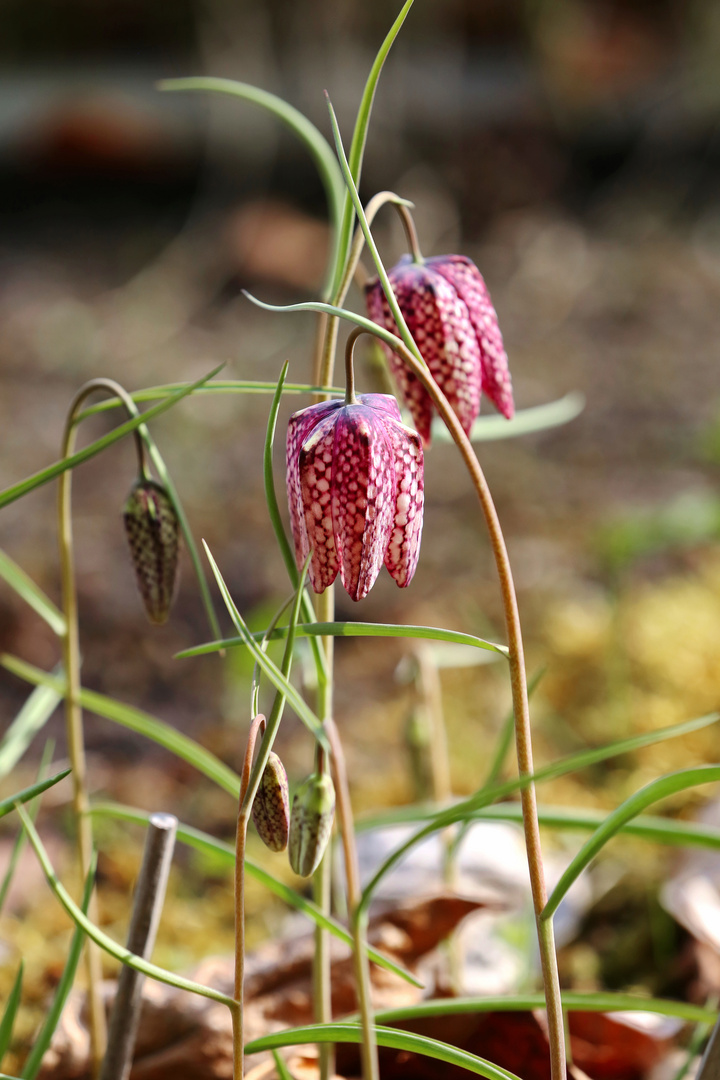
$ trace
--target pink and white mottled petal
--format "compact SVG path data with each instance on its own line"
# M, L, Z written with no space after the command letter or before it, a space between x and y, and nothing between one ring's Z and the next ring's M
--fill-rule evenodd
M395 470L391 445L386 433L389 421L366 406L356 404L345 407L338 416L335 428L334 465L332 491L332 515L342 581L351 599L358 600L366 596L380 571L390 537L395 501Z
M392 442L396 479L396 498L392 530L384 561L389 572L399 587L406 587L411 581L417 566L423 522L424 493L423 474L423 452L422 441L417 433L399 423L386 425Z
M429 445L432 414L432 406L431 399L422 385L397 354L388 346L383 343L383 348L386 354L391 372L412 415L415 426L423 438L425 445ZM366 290L366 300L369 316L374 321L399 337L397 326L391 313L379 281L374 281ZM410 313L406 308L406 297L412 294L412 281L406 282L405 278L408 267L401 264L389 273L390 280L411 333L416 340L416 330ZM421 353L423 348L418 343Z
M304 518L299 469L299 461L302 444L313 429L324 417L341 407L342 402L323 402L306 408L297 412L290 417L286 442L286 476L291 529L298 568L302 567L309 551Z
M299 457L299 476L304 528L307 546L306 552L313 549L308 575L315 592L321 592L334 582L339 568L339 560L334 535L331 504L334 469L333 460L336 424L338 413L336 409L317 424L303 442Z
M483 376L483 390L501 414L510 419L514 414L512 385L507 356L495 309L481 273L471 260L464 256L450 255L436 257L428 260L427 264L444 277L454 288L467 306L471 322L479 344Z
M402 422L402 418L399 406L397 400L393 395L374 393L358 395L358 400L361 404L369 407L395 421Z

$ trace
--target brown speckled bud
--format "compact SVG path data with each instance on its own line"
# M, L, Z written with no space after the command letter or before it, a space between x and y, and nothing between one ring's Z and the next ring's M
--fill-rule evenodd
M288 785L287 775L283 765L277 754L271 751L253 802L252 815L258 834L264 843L271 851L278 852L284 851L288 844L289 824L290 819Z
M161 485L151 480L142 479L136 484L126 502L123 513L125 527L140 592L149 618L154 624L162 624L167 620L176 584L179 547L179 525L175 511L167 492Z
M335 803L335 793L332 781L329 775L313 774L304 781L294 796L290 823L289 844L289 856L290 864L294 872L303 877L311 877L321 860L332 831Z

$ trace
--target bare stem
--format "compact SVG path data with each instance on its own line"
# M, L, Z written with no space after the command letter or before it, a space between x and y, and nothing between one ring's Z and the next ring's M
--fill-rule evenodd
M80 692L79 624L72 524L72 470L68 469L59 478L58 505L58 532L63 613L66 620L66 629L62 639L63 662L67 684L65 709L68 750L73 776L73 809L76 822L77 846L81 880L85 880L89 870L93 847L91 822L88 812L87 777ZM95 1077L99 1076L106 1043L106 1018L99 990L102 975L99 948L89 941L86 946L92 1070ZM134 403L122 387L111 379L94 379L85 384L77 393L69 408L61 448L61 458L68 458L74 450L77 417L83 403L93 392L102 391L122 399L131 417L135 415ZM147 476L145 450L139 429L134 430L140 475ZM89 910L90 918L97 922L97 905L94 895Z
M417 359L398 338L393 347L428 392L458 448L468 470L485 518L498 575L506 621L518 767L521 778L531 776L533 772L532 740L521 625L511 567L504 538L492 497L480 464L470 442L454 412L426 366ZM535 786L530 782L521 789L521 804L533 903L536 922L548 1017L552 1080L566 1080L566 1065L564 1027L553 927L551 921L539 919L547 898L538 820ZM358 326L349 335L347 350L351 351L357 338L366 331Z
M314 1013L316 1022L329 1024L332 1020L332 997L330 940L328 930L316 925L315 932L315 952L313 970ZM329 636L321 638L328 676L321 686L318 703L319 718L325 723L332 716L334 681L334 637ZM327 848L314 877L315 899L325 915L331 915L331 849ZM331 623L334 618L335 586L331 586L316 597L315 604L318 621ZM334 1048L332 1044L322 1043L318 1045L320 1080L329 1080L334 1072ZM318 751L318 772L324 765L324 754L319 746Z
M362 1031L361 1049L364 1080L379 1080L379 1069L372 1007L370 973L367 952L367 921L365 912L360 908L361 890L358 857L344 754L339 734L334 720L329 719L324 722L331 748L331 761L336 791L337 806L345 859L348 903L353 944L353 954Z
M406 204L402 203L396 202L395 207L401 219L411 253L415 263L422 264L424 261L419 245L419 240L413 218Z

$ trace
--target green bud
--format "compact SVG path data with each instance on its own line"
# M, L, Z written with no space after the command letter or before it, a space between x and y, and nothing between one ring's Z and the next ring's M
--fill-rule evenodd
M335 793L332 781L329 775L313 774L304 781L294 796L290 822L289 843L289 861L294 872L303 877L311 876L321 861L332 831L335 803Z
M176 584L179 547L179 523L172 503L166 491L160 484L148 479L142 479L137 482L126 502L123 511L124 523L139 588L149 619L156 624L162 624L167 620Z
M289 807L288 780L283 764L277 754L271 752L261 778L257 792L253 801L252 816L258 833L263 842L271 851L280 852L287 848L290 818Z

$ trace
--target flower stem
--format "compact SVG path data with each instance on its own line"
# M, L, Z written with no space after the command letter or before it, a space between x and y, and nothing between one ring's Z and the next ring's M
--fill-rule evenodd
M79 623L72 524L72 470L67 469L59 477L58 508L58 532L63 613L66 620L66 628L62 638L63 661L67 683L65 712L68 749L73 779L73 807L76 823L78 856L81 880L86 880L90 868L93 846L91 821L88 812L87 777L80 692ZM106 1018L99 990L102 975L99 949L89 941L86 948L92 1072L94 1076L99 1076L106 1043ZM132 417L134 405L124 389L111 379L94 379L85 384L77 393L69 408L61 446L61 458L68 458L74 451L78 414L85 400L94 392L103 391L121 399ZM134 435L141 477L147 476L145 451L140 431L136 428ZM97 903L93 896L89 910L89 917L97 923Z
M508 635L509 663L515 727L516 750L520 777L533 775L532 740L521 625L511 567L502 530L487 482L471 443L450 405L425 365L418 360L398 338L393 347L427 391L457 446L469 472L485 518L500 585ZM565 1034L552 921L539 919L547 898L538 820L535 786L531 782L520 790L529 871L547 1008L552 1080L566 1080ZM346 347L351 351L359 335L368 331L358 326L351 333Z
M332 982L329 932L317 925L315 931L315 951L313 973L314 1014L317 1023L330 1023L332 1019ZM322 647L326 662L327 678L321 683L318 704L318 715L325 725L332 716L334 684L334 637L322 637ZM324 915L331 915L331 848L327 849L314 876L315 898ZM334 618L335 600L334 585L315 597L316 618L323 622L332 622ZM320 1071L320 1080L329 1080L334 1072L334 1048L331 1043L318 1044ZM325 757L322 748L318 748L318 771L325 766Z
M397 202L395 207L401 219L411 253L413 258L413 262L421 265L425 262L420 250L417 232L412 216L406 204Z

